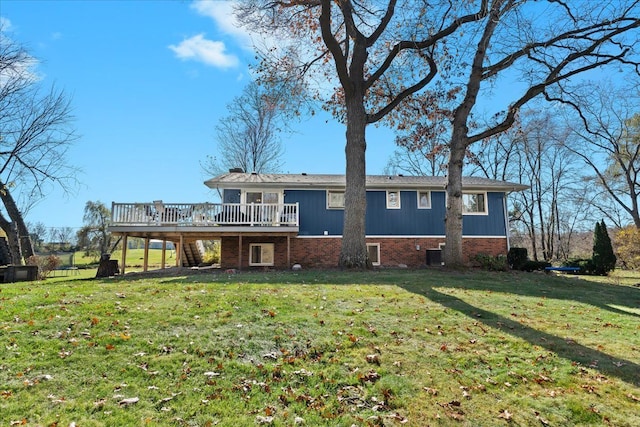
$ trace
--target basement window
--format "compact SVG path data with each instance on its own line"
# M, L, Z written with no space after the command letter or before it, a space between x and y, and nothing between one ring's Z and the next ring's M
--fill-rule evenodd
M368 257L371 262L373 266L379 266L380 264L380 244L378 243L368 243L367 246Z
M258 244L250 244L249 265L252 266L274 266L274 243L260 243Z

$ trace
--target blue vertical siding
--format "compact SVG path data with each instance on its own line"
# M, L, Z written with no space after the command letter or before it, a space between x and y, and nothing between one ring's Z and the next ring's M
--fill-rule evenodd
M444 235L445 197L445 192L431 192L432 209L417 209L417 191L400 191L401 209L386 209L386 191L367 191L367 206L366 229L367 235Z
M488 215L465 215L463 218L463 235L468 236L506 236L507 230L506 230L504 206L504 193L498 192L487 192Z
M431 209L417 209L417 192L413 190L401 191L401 209L386 209L386 191L367 191L366 234L370 236L380 235L389 236L394 235L403 236L412 235L441 236L445 234L445 205L446 195L444 191L431 191ZM326 190L285 190L284 203L299 203L299 215L300 221L299 236L316 236L323 235L325 231L330 235L341 235L343 227L344 209L326 209ZM504 193L498 192L488 192L487 197L488 215L464 215L463 220L463 235L468 236L506 236L503 202ZM223 200L227 203L240 203L239 190L225 190Z
M376 191L367 191L367 205L366 232L368 236L443 236L445 232L444 220L446 195L444 191L431 191L431 209L419 209L416 190L400 191L400 209L386 209L386 190ZM344 209L327 209L326 190L285 190L284 195L284 203L300 203L300 236L322 236L325 231L332 236L341 235L344 219ZM488 192L487 197L488 215L464 215L462 233L467 236L506 236L506 231L503 202L504 192ZM240 203L240 190L228 189L223 192L223 203Z
M341 209L326 209L326 190L285 190L284 203L299 203L299 218L300 222L299 235L323 235L325 230L330 235L341 235L343 226L344 216L344 211Z

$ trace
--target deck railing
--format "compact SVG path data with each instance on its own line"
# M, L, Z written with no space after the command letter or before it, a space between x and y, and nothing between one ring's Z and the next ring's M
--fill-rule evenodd
M166 225L193 226L299 226L299 221L298 203L292 204L262 204L208 203L183 204L177 203L164 203L159 200L152 203L112 203L111 225L147 225L151 226Z

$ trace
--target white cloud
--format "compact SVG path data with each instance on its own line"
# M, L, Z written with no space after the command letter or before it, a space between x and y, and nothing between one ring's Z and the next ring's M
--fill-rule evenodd
M12 25L10 20L4 17L0 16L0 31L5 32L10 32L12 29Z
M169 48L174 51L177 57L183 60L194 60L202 62L206 64L221 68L231 68L237 66L239 61L235 55L227 53L225 44L223 42L204 39L204 34L199 34L190 38L183 40L179 45L170 45Z
M234 13L234 6L236 2L234 1L196 0L191 4L191 8L195 10L198 14L211 18L222 32L233 37L244 49L251 49L253 45L251 35L238 21Z

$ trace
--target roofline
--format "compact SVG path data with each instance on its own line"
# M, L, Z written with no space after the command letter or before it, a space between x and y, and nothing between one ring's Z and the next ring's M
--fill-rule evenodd
M254 189L261 188L293 190L298 189L344 189L346 185L345 180L345 175L317 174L271 174L283 178L290 178L285 180L256 182L250 181L222 181L229 176L240 175L245 177L271 175L269 174L254 174L233 172L212 178L203 183L211 189ZM445 190L447 181L445 176L429 177L424 177L437 182L419 182L420 176L386 175L367 175L367 178L372 177L380 178L389 177L386 181L366 182L366 190L382 190L393 189L397 190L412 189L430 189ZM479 177L463 177L463 190L503 191L508 192L515 192L529 189L528 185L497 180L487 179L488 183L469 183L465 184L465 180L473 179ZM312 177L325 177L329 179L312 181ZM309 182L301 182L300 177L310 177ZM400 179L394 182L394 178Z

